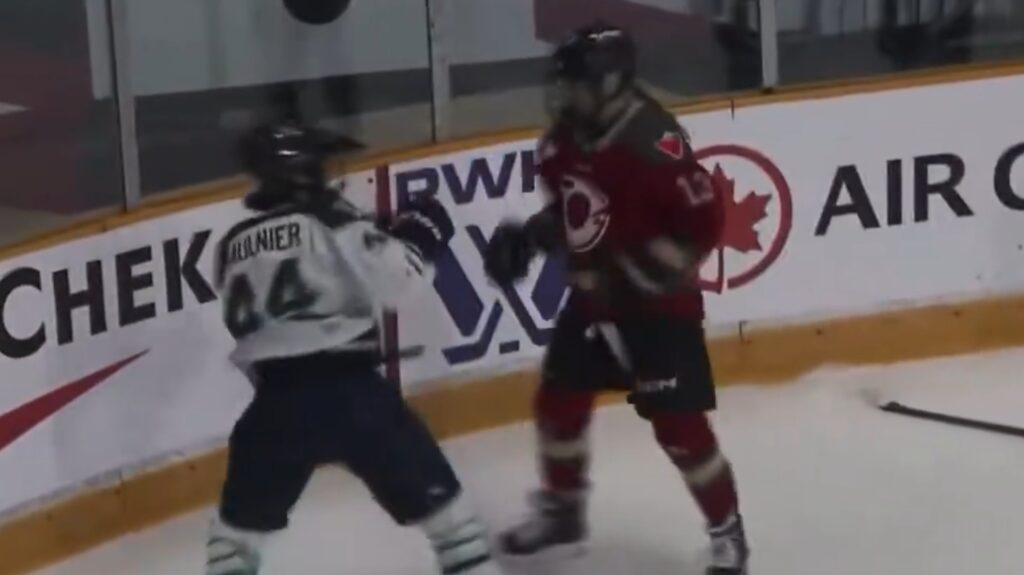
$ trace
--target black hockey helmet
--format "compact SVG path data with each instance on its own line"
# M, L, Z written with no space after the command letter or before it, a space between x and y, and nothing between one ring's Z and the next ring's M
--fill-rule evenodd
M602 23L598 23L577 30L557 47L553 57L552 82L556 90L552 104L556 113L571 120L592 121L602 112L609 103L618 99L633 88L636 78L636 46L629 34L623 29Z
M338 192L328 186L325 163L332 155L361 148L359 143L344 136L334 134L293 121L259 125L242 138L239 149L242 166L260 185L246 198L246 202L252 209L263 210L271 209L283 203L298 203L320 199L333 200Z

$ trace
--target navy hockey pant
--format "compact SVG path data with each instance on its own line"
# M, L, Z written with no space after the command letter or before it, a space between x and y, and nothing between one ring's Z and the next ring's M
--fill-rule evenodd
M421 521L453 499L461 487L450 465L424 424L405 404L398 386L380 376L371 362L354 361L346 354L321 354L263 362L251 370L256 391L254 399L237 422L230 437L228 470L220 510L223 521L238 528L264 532L286 528L289 514L317 466L325 464L344 464L364 482L382 507L401 525Z

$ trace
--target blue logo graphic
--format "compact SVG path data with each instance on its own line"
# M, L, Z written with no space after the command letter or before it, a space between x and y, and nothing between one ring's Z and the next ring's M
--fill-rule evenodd
M462 337L471 337L483 321L485 325L474 341L443 349L442 352L450 364L461 364L482 358L491 348L498 325L505 311L504 301L532 344L536 346L545 346L550 339L551 328L541 326L535 321L527 306L527 301L533 304L544 323L548 323L555 318L566 289L565 264L562 256L551 256L544 261L540 273L527 298L523 297L517 289L490 286L486 289L499 289L504 298L498 298L488 309L460 263L449 249L438 262L438 274L433 285ZM489 240L478 226L469 225L466 230L477 250L482 254ZM515 340L499 343L499 353L505 354L514 353L520 349L520 341Z
M472 341L441 349L442 353L450 365L464 364L483 358L493 348L498 327L506 311L511 311L530 343L542 347L549 342L552 327L548 327L557 314L567 288L564 257L552 256L544 260L536 281L528 291L523 284L516 288L500 288L491 284L474 286L464 265L482 265L482 258L461 262L449 247L436 262L437 272L434 282L435 289L461 337ZM530 194L536 190L537 169L533 148L510 151L500 156L472 159L465 170L460 170L452 163L410 170L395 174L396 206L399 211L406 208L415 197L421 194L435 195L446 192L457 208L476 202L505 198L518 174L522 194ZM479 225L470 224L462 226L478 253L483 254L489 238ZM510 354L520 351L520 340L498 342L498 353ZM535 321L530 305L541 320ZM452 214L458 225L458 211ZM500 297L489 297L497 291Z
M456 205L461 206L469 204L478 198L477 192L482 188L487 199L500 199L506 195L510 187L513 175L518 165L523 194L533 193L536 188L537 170L533 149L509 152L503 155L496 171L486 157L471 160L466 175L461 175L453 163L447 163L437 167L431 166L397 173L395 177L397 201L395 206L399 212L405 210L414 196L422 195L437 196L443 185Z

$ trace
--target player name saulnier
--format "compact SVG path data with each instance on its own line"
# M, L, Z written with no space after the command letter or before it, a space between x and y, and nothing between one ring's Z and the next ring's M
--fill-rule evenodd
M236 263L252 257L267 251L284 251L301 245L301 225L293 222L265 228L257 228L251 233L240 236L229 244L227 264Z

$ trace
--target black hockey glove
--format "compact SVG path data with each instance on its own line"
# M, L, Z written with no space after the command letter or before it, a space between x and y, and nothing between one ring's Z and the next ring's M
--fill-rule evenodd
M407 242L419 250L423 257L429 261L435 260L454 235L454 225L446 210L435 198L423 198L415 201L408 209L394 217L389 223L389 233L397 238Z
M526 277L530 263L537 251L523 225L515 222L502 222L496 229L486 249L484 256L485 272L490 279L501 286L508 286Z

